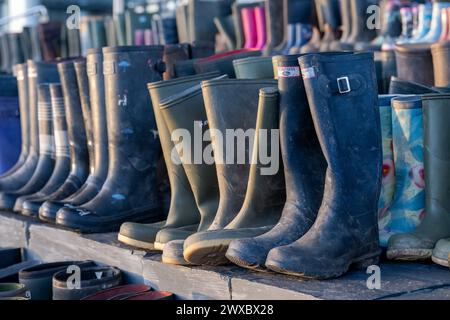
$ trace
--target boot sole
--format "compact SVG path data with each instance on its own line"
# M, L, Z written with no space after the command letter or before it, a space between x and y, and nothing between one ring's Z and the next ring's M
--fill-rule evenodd
M288 275L302 278L308 280L323 280L340 277L351 269L359 270L364 269L364 271L368 267L372 265L376 265L379 263L381 251L379 253L375 254L372 253L367 255L362 256L351 261L346 269L339 272L327 274L319 275L314 275L301 272L295 272L281 268L282 267L267 265L270 270L280 273Z
M151 250L149 251L155 250L154 244L138 240L119 234L118 237L118 241L119 241L130 246L142 249Z
M418 261L429 260L432 256L432 249L389 249L386 254L388 259L390 260L409 261Z
M197 265L201 265L216 266L229 264L230 262L225 255L228 249L228 244L226 245L221 244L215 245L211 244L211 241L206 241L204 242L198 242L184 249L184 254L185 260L189 262Z
M255 271L267 273L271 271L269 270L264 266L262 266L258 264L252 264L237 257L231 256L226 255L226 258L234 264L240 267L248 269Z
M433 262L437 264L448 268L449 266L450 268L450 265L449 260L442 259L432 256L431 258Z
M155 242L154 245L154 249L158 251L163 251L164 249L165 243L163 243Z

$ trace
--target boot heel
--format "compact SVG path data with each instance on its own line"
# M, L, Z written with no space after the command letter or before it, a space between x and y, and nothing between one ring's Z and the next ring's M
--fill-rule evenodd
M366 256L357 260L353 262L352 267L355 269L361 270L362 269L367 269L369 266L374 265L378 265L378 264L380 260L380 255L378 252L376 255L372 255L369 257Z

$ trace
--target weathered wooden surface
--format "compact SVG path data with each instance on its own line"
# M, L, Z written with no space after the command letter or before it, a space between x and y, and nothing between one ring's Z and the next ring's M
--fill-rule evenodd
M236 300L275 299L297 299L301 300L324 299L342 299L346 300L361 299L369 300L378 299L431 299L446 300L450 299L450 269L431 264L399 263L385 262L381 264L381 290L369 290L366 285L369 275L362 271L353 271L339 279L324 281L305 281L297 278L271 273L263 273L253 272L233 266L217 267L184 267L161 264L161 255L147 252L120 244L115 233L88 235L81 235L77 233L16 215L0 213L0 247L26 247L30 257L46 261L91 259L103 264L113 265L125 271L127 282L140 282L144 281L157 289L175 292L180 299L232 299Z

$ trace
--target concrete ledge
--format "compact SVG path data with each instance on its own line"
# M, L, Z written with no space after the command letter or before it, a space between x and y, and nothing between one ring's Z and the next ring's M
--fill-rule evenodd
M263 273L253 272L233 266L217 267L185 267L162 264L160 254L150 253L123 245L117 241L117 233L83 235L34 220L8 213L0 213L0 247L25 247L30 258L48 262L60 260L77 260L90 259L101 263L115 266L123 270L129 282L145 282L157 289L174 292L181 299L219 299L223 300L288 299L304 300L321 299L365 300L384 299L450 299L450 270L433 264L399 263L381 263L381 290L369 290L366 285L369 275L361 271L350 272L342 278L326 281L305 281L297 278L271 273Z

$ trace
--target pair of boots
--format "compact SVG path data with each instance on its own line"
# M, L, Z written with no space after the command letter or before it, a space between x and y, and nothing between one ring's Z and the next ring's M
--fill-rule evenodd
M327 278L340 276L348 270L350 266L363 267L377 263L380 252L378 244L377 206L381 185L381 150L380 123L377 100L375 68L372 54L367 53L349 54L312 54L299 57L278 57L280 109L281 150L284 164L287 198L281 218L275 227L261 236L232 241L225 256L240 266L256 270L269 269L278 272L310 278ZM349 110L343 112L343 106ZM353 134L356 129L358 136Z
M420 179L415 179L417 171L413 166L410 177L415 185L411 185L415 189L425 183L426 190L420 194L420 201L424 201L424 213L426 213L418 227L410 232L392 236L389 240L387 254L388 258L398 260L425 260L432 257L433 261L444 266L449 266L450 241L450 206L448 194L449 190L450 162L449 146L450 140L450 131L447 124L450 119L449 94L430 94L414 98L414 104L423 106L423 119L424 163L425 181L423 181L421 171L418 172ZM413 193L409 192L405 194L405 199L415 200L418 204L419 194L415 198ZM405 207L404 213L409 216L412 210L417 212L418 206ZM417 144L412 144L411 153L418 150ZM417 123L416 134L421 131L421 123ZM416 113L422 112L418 108Z
M241 9L242 22L245 42L243 47L247 49L254 49L261 50L265 47L267 39L266 30L266 16L265 7L261 6L257 6L255 7L245 7Z
M341 0L342 24L342 36L338 42L332 42L330 45L330 50L334 51L347 50L379 50L380 46L377 44L370 44L377 36L377 31L375 26L369 29L368 22L372 20L370 10L368 13L368 8L373 5L377 5L379 2L372 0Z
M426 5L419 10L419 22L418 31L416 31L416 36L409 40L409 42L416 43L433 43L437 42L441 40L448 40L449 17L450 1L434 1L431 7L428 5Z

